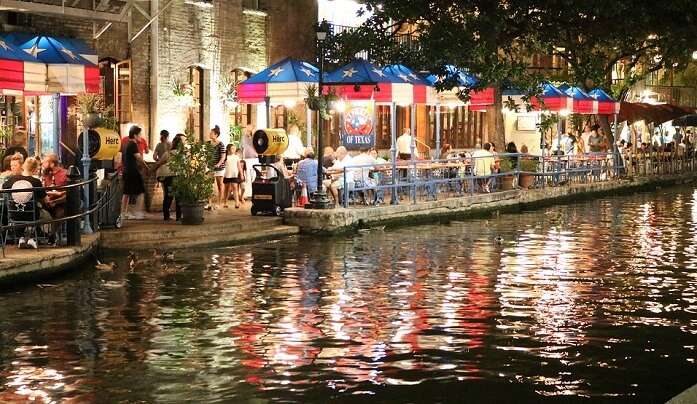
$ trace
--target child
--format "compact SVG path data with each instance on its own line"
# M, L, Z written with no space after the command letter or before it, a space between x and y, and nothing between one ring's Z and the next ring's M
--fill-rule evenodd
M227 203L228 197L231 193L235 202L235 208L239 208L240 202L239 184L244 181L244 171L242 167L241 160L235 145L231 143L227 145L226 152L226 157L223 182L225 187L224 194L225 195L224 202L224 208L228 207Z

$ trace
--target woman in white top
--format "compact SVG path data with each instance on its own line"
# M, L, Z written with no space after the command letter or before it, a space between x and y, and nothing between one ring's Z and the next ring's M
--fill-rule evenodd
M225 187L224 196L225 194L224 208L228 208L227 201L231 193L235 204L235 208L239 208L241 199L241 196L239 190L239 184L244 181L244 171L241 164L240 156L238 155L236 146L231 143L226 147L226 156L223 181Z

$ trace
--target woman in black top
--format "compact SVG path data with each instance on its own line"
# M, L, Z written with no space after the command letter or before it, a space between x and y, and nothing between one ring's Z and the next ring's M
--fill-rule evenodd
M144 164L143 159L138 148L137 142L141 135L142 129L138 126L133 126L129 131L129 141L123 149L123 176L124 186L122 202L122 219L144 219L143 204L145 189L143 179L138 166ZM135 214L129 216L128 211L129 200L132 195L136 197L136 210Z

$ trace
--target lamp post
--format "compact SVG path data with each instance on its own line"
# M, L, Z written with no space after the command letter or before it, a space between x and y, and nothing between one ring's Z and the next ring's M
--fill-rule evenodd
M321 113L319 111L317 149L317 191L311 195L309 203L305 205L305 208L312 209L326 209L333 208L333 204L328 198L326 193L323 189L323 168L322 164L323 160L323 129ZM317 25L316 32L319 54L319 68L318 91L319 97L323 97L323 79L324 49L324 45L329 29L328 21L324 20ZM322 107L322 103L320 103L320 110Z

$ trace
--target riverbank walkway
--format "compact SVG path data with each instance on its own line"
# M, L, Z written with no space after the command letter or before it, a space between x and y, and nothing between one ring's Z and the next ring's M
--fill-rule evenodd
M284 225L282 217L268 216L252 216L250 212L251 203L247 202L239 209L231 208L222 208L205 212L203 224L190 226L180 224L174 221L163 222L162 213L147 213L145 220L127 220L121 229L103 229L100 233L100 247L107 249L130 250L139 250L155 248L184 248L213 245L231 244L269 238L276 238L297 234L299 230L298 226Z

